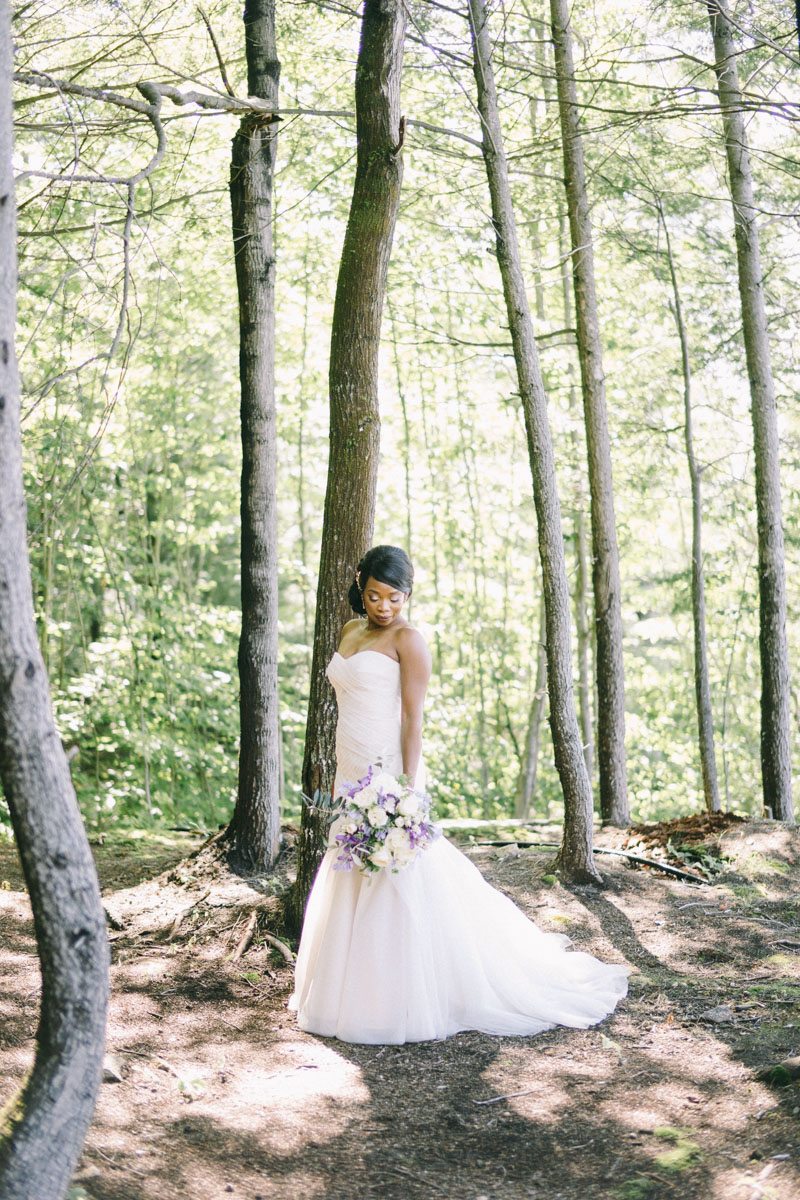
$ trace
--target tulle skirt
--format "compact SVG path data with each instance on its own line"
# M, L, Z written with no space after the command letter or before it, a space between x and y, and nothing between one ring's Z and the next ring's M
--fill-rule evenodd
M627 992L628 967L601 962L586 953L569 949L567 936L543 932L504 895L489 885L467 857L442 836L397 874L385 869L373 874L333 869L337 852L329 849L322 862L309 899L296 968L295 992L290 1001L303 1030L353 1043L394 1044L444 1038L465 1029L499 1035L531 1035L559 1025L585 1029L603 1019Z

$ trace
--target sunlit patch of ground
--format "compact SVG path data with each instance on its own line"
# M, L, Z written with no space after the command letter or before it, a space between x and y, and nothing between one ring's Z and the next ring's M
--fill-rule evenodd
M630 996L611 1019L588 1031L557 1029L528 1040L463 1033L446 1041L396 1047L353 1046L302 1034L285 1006L293 979L284 958L258 938L239 960L232 957L252 907L263 905L270 921L269 891L186 859L158 879L135 885L132 857L126 858L121 891L107 874L104 901L124 929L113 931L112 996L108 1036L110 1075L104 1084L74 1183L89 1200L300 1200L479 1200L794 1200L800 1193L800 1083L774 1088L756 1077L760 1068L800 1053L800 892L791 868L800 858L800 833L764 824L725 831L718 845L731 841L728 870L709 886L681 882L610 859L600 861L609 885L604 891L566 888L548 876L553 855L541 850L472 849L472 860L546 929L568 934L577 948L632 966ZM12 1092L32 1058L38 1009L39 975L26 896L18 890L0 891L0 1103Z

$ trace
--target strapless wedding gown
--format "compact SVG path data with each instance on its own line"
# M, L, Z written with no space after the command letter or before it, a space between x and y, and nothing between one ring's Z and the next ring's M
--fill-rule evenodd
M628 967L603 963L584 952L569 950L567 936L540 931L508 898L487 883L475 866L443 836L397 873L334 870L338 850L327 849L308 901L295 975L295 991L290 1001L302 1030L355 1043L394 1044L444 1038L464 1029L501 1035L531 1035L559 1024L584 1029L607 1016L627 991ZM398 662L377 651L361 651L345 659L337 651L327 669L338 701L336 794L337 785L362 778L371 764L398 775L403 770L400 736L400 671Z

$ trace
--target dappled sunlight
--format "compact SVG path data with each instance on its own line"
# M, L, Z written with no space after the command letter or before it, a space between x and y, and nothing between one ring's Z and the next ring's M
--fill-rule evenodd
M287 1008L292 972L278 955L255 945L237 962L229 958L243 924L240 903L210 916L207 907L170 942L171 909L153 910L149 887L138 910L129 891L134 928L153 922L166 932L115 937L107 1052L122 1079L104 1082L76 1181L101 1200L183 1200L188 1196L275 1200L296 1196L334 1200L373 1193L389 1200L472 1200L481 1195L500 1200L628 1200L628 1196L746 1200L764 1183L763 1200L793 1200L800 1187L793 1156L792 1108L800 1105L796 1085L781 1089L756 1080L752 1064L795 1052L793 974L798 958L778 938L790 939L788 909L740 904L725 887L702 888L609 864L605 891L538 885L547 857L526 852L505 858L482 848L474 856L494 883L517 895L540 925L572 936L575 947L632 966L630 994L611 1017L589 1030L556 1029L532 1038L495 1038L468 1032L443 1041L395 1046L358 1046L304 1034ZM11 988L0 1000L0 1034L11 1031L17 1042L1 1040L3 1098L10 1094L33 1055L40 978L31 935L15 923L0 958L0 972ZM170 902L180 911L192 899L192 892Z
M123 974L133 983L145 984L157 980L163 979L171 965L168 957L164 956L156 957L143 957L125 964Z
M475 1104L491 1106L497 1104L499 1113L507 1102L509 1109L524 1119L547 1124L555 1122L574 1101L576 1090L584 1097L588 1098L600 1093L613 1074L617 1058L616 1054L604 1052L600 1045L600 1035L574 1030L575 1039L580 1039L580 1045L572 1049L541 1047L540 1052L532 1054L530 1045L503 1047L481 1077L486 1086L475 1100Z

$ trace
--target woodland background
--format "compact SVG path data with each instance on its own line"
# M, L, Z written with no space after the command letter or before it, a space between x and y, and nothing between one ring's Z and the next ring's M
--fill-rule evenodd
M19 224L19 331L30 543L39 628L60 727L89 832L148 823L211 829L228 818L235 798L238 728L236 653L239 631L239 336L228 189L233 114L164 107L167 148L157 170L138 184L125 268L125 190L118 182L153 156L153 134L146 120L94 100L19 86L16 105ZM633 820L663 819L702 808L692 658L690 489L683 440L683 381L659 202L668 224L688 330L694 382L695 451L704 468L705 570L710 668L723 806L760 814L757 562L751 432L731 210L705 3L602 1L574 11L573 31L592 213L621 563L629 788ZM402 107L410 123L403 152L405 172L383 324L380 477L374 539L407 546L418 570L410 616L432 641L435 667L426 707L425 746L440 816L511 815L538 666L540 583L530 472L492 232L465 16L447 5L416 2L410 12ZM283 780L285 816L297 817L328 444L327 366L333 298L354 168L353 76L360 22L355 6L302 2L277 7L282 112L279 137L275 211ZM575 534L588 505L576 349L564 303L562 268L569 248L547 5L520 0L494 8L495 62L512 184L553 427L571 585L577 587ZM798 102L794 10L787 4L732 5L755 180L781 438L790 656L797 663L800 425L797 414ZM39 2L18 7L14 21L17 68L120 90L145 79L222 93L216 54L194 3ZM206 8L237 96L246 94L240 6L223 0ZM534 813L559 817L561 794L545 724ZM69 172L78 154L97 176L91 182L53 183L35 172Z

